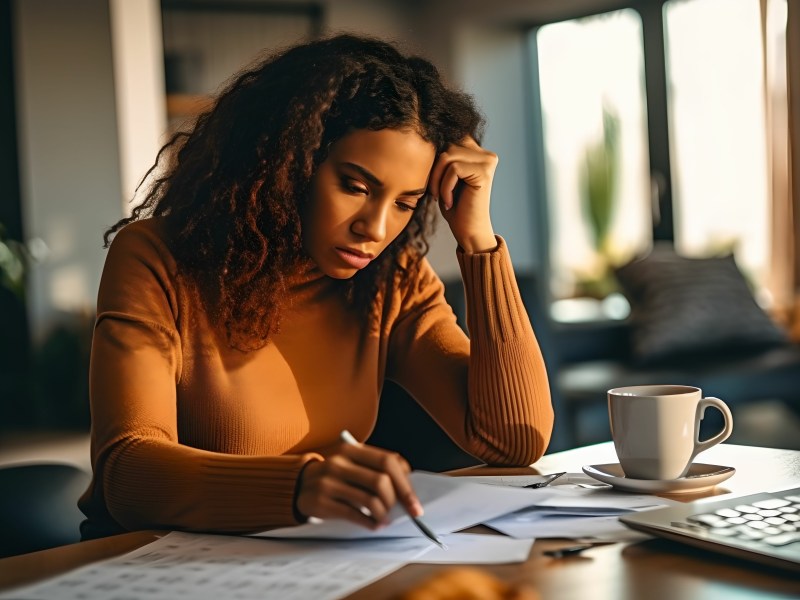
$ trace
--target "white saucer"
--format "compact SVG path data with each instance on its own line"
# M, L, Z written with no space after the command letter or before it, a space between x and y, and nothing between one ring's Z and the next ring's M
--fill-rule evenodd
M590 477L611 485L618 489L631 492L656 494L661 493L675 494L684 493L695 493L710 489L735 474L735 468L698 463L691 464L687 476L673 480L647 480L626 478L622 469L618 462L609 464L591 465L581 467L583 472Z

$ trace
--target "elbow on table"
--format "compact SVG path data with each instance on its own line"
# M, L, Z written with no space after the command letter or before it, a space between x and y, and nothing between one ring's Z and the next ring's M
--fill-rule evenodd
M479 457L489 465L507 467L522 467L531 465L540 459L546 450L550 440L551 426L544 431L527 424L512 424L507 427L504 432L494 438L485 438L484 447Z

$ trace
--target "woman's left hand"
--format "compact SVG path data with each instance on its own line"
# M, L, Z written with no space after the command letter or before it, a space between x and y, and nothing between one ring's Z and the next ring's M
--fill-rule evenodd
M468 137L458 144L452 144L436 158L431 174L428 189L433 196L438 199L441 211L460 247L467 253L487 252L495 249L497 245L490 217L490 204L491 188L498 159L497 155L482 148L472 137Z

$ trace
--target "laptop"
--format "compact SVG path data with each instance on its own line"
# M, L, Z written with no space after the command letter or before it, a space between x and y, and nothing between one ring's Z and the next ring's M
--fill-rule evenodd
M720 497L620 516L619 520L628 527L653 535L780 568L788 568L797 572L800 568L800 487L730 498Z

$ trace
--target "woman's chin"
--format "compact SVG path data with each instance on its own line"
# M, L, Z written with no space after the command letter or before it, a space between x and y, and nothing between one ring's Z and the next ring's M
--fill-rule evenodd
M327 269L323 269L323 273L327 276L333 279L344 280L350 279L354 277L360 270L355 268L345 268L337 267L339 268Z

